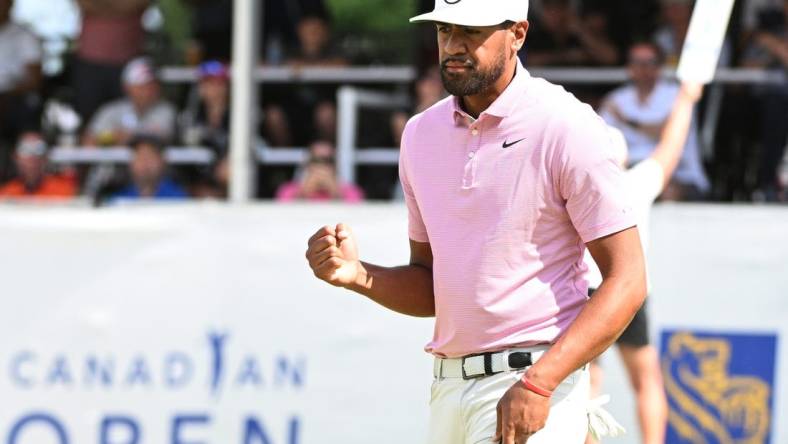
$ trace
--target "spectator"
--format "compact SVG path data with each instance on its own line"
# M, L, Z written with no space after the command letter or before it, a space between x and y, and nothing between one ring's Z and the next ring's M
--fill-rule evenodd
M89 121L97 110L104 104L122 96L121 77L125 65L133 59L143 53L145 36L142 24L142 16L145 10L150 5L150 0L77 0L82 17L82 28L76 43L77 50L72 65L72 85L74 89L75 107L85 123Z
M184 112L181 118L182 131L182 139L187 145L209 147L215 152L217 163L206 168L188 168L186 172L190 186L191 194L197 197L222 197L226 196L227 184L225 171L229 140L229 75L227 66L217 61L209 61L200 65L199 70L200 79L198 85L198 101L194 106Z
M630 165L634 165L650 156L655 148L679 91L679 86L660 78L663 56L658 47L651 42L636 43L629 51L628 67L631 84L615 90L606 98L600 114L606 121L623 132L629 148L629 157ZM709 189L709 184L701 162L698 143L697 127L694 119L680 164L673 177L673 181L666 188L663 199L670 200L693 200L701 198Z
M612 65L618 63L618 51L607 35L603 33L598 20L594 21L594 32L586 26L573 8L569 0L543 0L542 5L542 13L539 21L535 22L529 33L529 44L526 48L525 56L528 66L569 66Z
M83 145L90 146L126 145L135 133L155 134L166 141L172 140L175 127L176 111L172 105L162 99L159 84L155 76L154 66L149 59L143 57L131 61L124 70L122 76L126 98L111 103L102 107L90 123L83 137Z
M779 84L757 87L755 91L756 98L760 105L760 131L761 153L759 161L758 178L756 198L760 200L775 201L780 200L781 185L778 179L778 169L783 158L788 136L788 126L785 121L788 114L788 81L783 75L783 81ZM766 68L788 71L788 0L783 0L783 7L778 18L764 13L760 29L752 34L750 45L744 56L744 64L749 67Z
M289 202L298 200L311 201L326 201L337 200L349 203L357 203L362 201L364 196L360 188L352 184L342 184L337 177L335 165L334 147L330 142L319 141L312 144L309 151L309 159L304 166L303 177L298 180L282 185L277 192L276 199L281 202Z
M233 0L182 0L192 8L192 17L191 24L192 34L191 51L193 55L186 57L191 62L196 62L213 59L227 61L231 60L233 12Z
M10 160L10 151L9 146L13 145L21 133L37 128L38 101L36 94L40 89L42 78L41 68L42 50L38 38L26 28L13 22L10 16L13 0L0 0L0 72L0 179L4 175L6 167Z
M17 177L0 187L0 199L15 198L31 198L62 199L74 197L77 193L77 185L75 177L68 175L59 175L47 173L47 145L39 133L28 132L22 135L16 148L14 158L17 173Z
M291 50L287 59L288 64L299 66L339 66L346 65L347 61L340 53L332 41L330 24L326 14L313 11L308 11L300 17L296 27L299 45Z
M400 146L402 133L409 118L426 110L445 97L446 93L443 86L439 69L437 66L433 66L417 79L415 83L415 106L412 112L400 111L393 113L390 122L390 126L395 146Z
M130 165L131 179L131 184L114 195L114 199L137 199L141 198L152 199L183 199L188 197L186 192L166 174L166 165L163 153L164 147L163 140L154 135L136 135L130 144L134 154Z
M319 32L325 32L327 38L330 34L330 27L327 21L328 11L324 0L266 0L263 14L264 30L262 50L264 63L275 65L284 64L286 58L294 55L291 53L287 55L288 49L297 48L299 43L306 39L313 42L318 42ZM324 29L317 29L323 25Z
M230 112L229 93L229 74L227 66L218 61L208 61L199 66L198 100L194 106L184 112L181 117L181 136L186 145L197 146L205 146L214 149L220 156L226 153L229 140L229 116Z

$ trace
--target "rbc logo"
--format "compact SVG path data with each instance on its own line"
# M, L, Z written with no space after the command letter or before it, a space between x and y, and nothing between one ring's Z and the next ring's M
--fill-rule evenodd
M770 444L773 404L773 395L776 348L776 335L764 335L719 334L681 331L667 331L662 334L662 364L670 410L666 443L670 444L691 443L726 444Z

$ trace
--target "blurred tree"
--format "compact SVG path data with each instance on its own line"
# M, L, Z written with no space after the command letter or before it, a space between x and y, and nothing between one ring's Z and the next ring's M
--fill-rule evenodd
M331 12L333 28L341 38L344 51L352 56L356 63L407 63L411 61L414 34L408 20L411 16L415 15L417 0L326 0Z
M182 62L185 58L185 52L191 36L190 22L191 20L191 9L180 0L158 0L158 4L164 18L164 32L168 38L168 42L171 47L173 57L177 56L178 62Z
M416 0L328 0L335 22L335 26L340 32L349 33L362 31L383 32L399 31L408 27L408 19L413 16L416 9Z

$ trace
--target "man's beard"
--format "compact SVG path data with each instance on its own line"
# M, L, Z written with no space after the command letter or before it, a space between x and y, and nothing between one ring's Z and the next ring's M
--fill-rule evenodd
M481 93L491 88L494 83L500 79L504 72L506 63L505 53L501 53L494 62L492 67L485 71L478 70L477 66L469 59L457 57L450 57L443 61L441 65L441 77L443 85L447 92L452 95L460 97L476 95ZM458 62L462 63L469 68L465 74L453 74L448 72L446 64L449 62Z

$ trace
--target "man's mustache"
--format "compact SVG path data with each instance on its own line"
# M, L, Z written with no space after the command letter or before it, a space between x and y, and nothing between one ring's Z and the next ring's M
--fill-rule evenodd
M457 63L469 68L475 68L475 65L471 59L459 57L450 57L442 61L441 66L443 70L447 69L449 63Z

